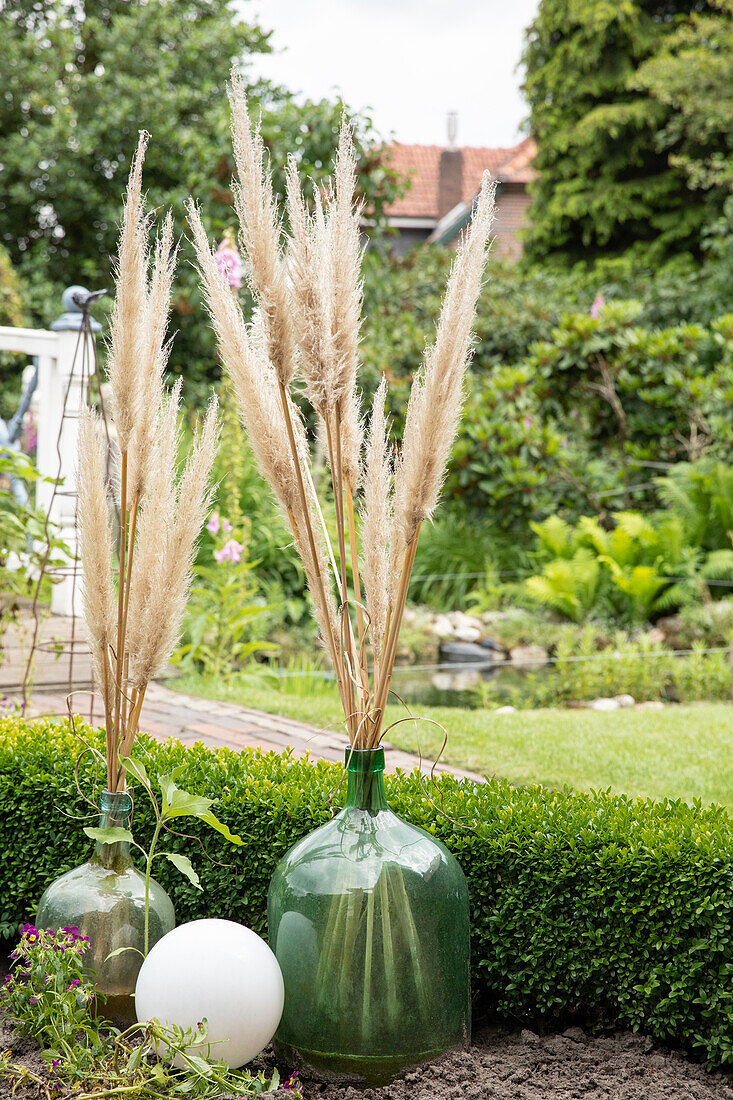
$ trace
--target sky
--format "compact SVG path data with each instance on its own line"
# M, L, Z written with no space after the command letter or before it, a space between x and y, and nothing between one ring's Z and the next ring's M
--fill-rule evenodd
M253 71L311 99L342 97L352 107L370 114L380 135L407 143L446 145L448 111L458 112L457 145L510 146L522 138L520 127L528 112L520 92L521 72L518 68L523 32L535 14L539 0L250 0L241 7L242 14L274 32L271 41L276 53L255 60Z

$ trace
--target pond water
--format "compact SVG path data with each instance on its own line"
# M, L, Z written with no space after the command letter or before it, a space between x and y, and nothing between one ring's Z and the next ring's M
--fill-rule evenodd
M493 708L504 705L521 705L523 701L544 696L543 686L549 687L554 673L553 662L529 667L488 660L484 662L445 662L427 665L398 665L394 667L391 685L394 702L398 696L408 707L419 706L452 707L467 709ZM327 670L273 670L282 682L285 690L293 690L300 694L318 693L327 683L329 692L336 689L334 672Z
M409 705L458 707L471 709L484 707L489 696L495 706L513 702L530 689L530 685L548 679L552 674L552 665L530 669L509 664L487 662L483 664L473 663L467 664L449 663L427 666L395 666L391 689Z

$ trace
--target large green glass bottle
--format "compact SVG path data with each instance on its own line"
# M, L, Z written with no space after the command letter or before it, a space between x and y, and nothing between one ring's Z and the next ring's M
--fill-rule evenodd
M379 750L346 750L348 785L345 807L334 819L296 844L281 860L270 883L268 910L269 941L283 972L286 1003L275 1041L278 1056L318 1076L378 1086L403 1069L437 1057L446 1051L467 1045L470 1039L469 910L466 880L458 863L444 845L424 831L401 820L388 806L383 782L384 752Z
M96 988L105 998L99 1010L116 1023L126 1026L135 1021L134 992L137 976L143 961L145 909L145 876L133 866L128 842L104 844L97 840L92 858L86 863L64 874L46 889L39 904L36 919L37 927L54 930L75 925L91 942L83 958ZM174 927L175 921L173 905L168 895L152 877L149 885L148 948ZM100 828L115 827L129 828L132 803L129 793L103 791L101 798ZM109 958L118 948L135 948L121 953Z

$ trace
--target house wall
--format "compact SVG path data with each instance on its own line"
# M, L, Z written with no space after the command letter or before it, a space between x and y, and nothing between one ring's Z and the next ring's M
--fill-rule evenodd
M502 257L516 260L521 256L522 244L517 232L527 224L527 211L531 201L524 183L502 183L497 196L494 229L495 238L494 251Z
M395 255L402 256L414 246L425 242L430 233L430 228L400 228L396 233L388 235L386 239L387 249Z
M527 211L531 201L524 183L503 182L497 191L493 252L503 258L518 260L522 252L520 230L527 224ZM431 226L407 226L403 224L381 242L379 246L398 256L403 255L416 245L424 242L430 234ZM457 247L461 235L457 232L454 238L447 243L447 247Z

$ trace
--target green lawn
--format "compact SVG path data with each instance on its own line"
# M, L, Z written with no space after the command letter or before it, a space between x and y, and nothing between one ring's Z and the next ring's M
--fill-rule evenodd
M489 710L420 707L420 716L442 725L449 736L443 759L476 771L502 776L514 783L539 782L552 786L571 785L578 788L610 788L634 795L718 802L733 810L733 707L723 703L669 706L660 711L629 709L605 714L586 710L540 710L501 715ZM197 695L231 701L297 719L319 727L342 730L342 720L336 695L322 689L314 694L287 694L254 683L224 685L182 676L169 686ZM435 754L443 740L442 730L424 720L417 731L412 721L391 728L386 739L404 750L418 751L418 731L423 754ZM406 715L401 707L388 708L388 724Z

